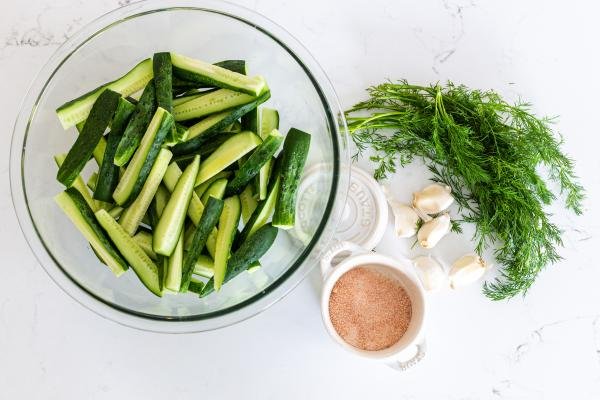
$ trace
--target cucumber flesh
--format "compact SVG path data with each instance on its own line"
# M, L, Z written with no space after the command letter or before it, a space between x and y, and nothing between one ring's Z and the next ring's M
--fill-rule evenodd
M80 175L78 175L71 186L76 189L83 197L90 208L94 211L98 209L97 205L92 196L88 190L85 183ZM66 154L54 155L54 159L58 167L60 167L64 161Z
M191 197L189 206L187 211L187 215L194 224L197 225L199 221L204 210L204 204L195 192L193 192ZM175 189L177 182L182 174L182 171L176 163L171 163L168 168L163 179L166 188L171 192Z
M260 111L260 124L259 135L264 141L274 129L279 129L279 114L277 110L264 107ZM261 169L256 180L256 187L259 200L263 200L267 197L268 182L271 172L272 162L270 159Z
M211 64L205 62L180 55L176 53L171 53L171 57L174 73L184 79L198 82L212 86L220 87L234 90L256 96L260 94L267 88L266 81L261 76L251 77Z
M262 141L253 133L248 131L236 134L225 142L218 148L207 158L202 162L195 185L198 186L226 168L251 151L259 145Z
M166 149L161 149L151 170L139 194L130 206L124 211L119 220L120 224L129 235L134 235L138 227L151 204L157 190L162 181L170 161L172 157L172 153Z
M208 252L213 259L215 258L216 250L216 245L218 233L218 229L214 228L209 235L207 239L206 246L206 248Z
M214 274L214 262L210 256L204 255L200 255L196 261L194 265L193 274L206 278L211 278Z
M258 204L254 196L253 192L252 185L248 185L240 194L240 198L242 210L242 220L245 225L247 223Z
M130 71L118 79L100 87L60 106L56 111L59 119L64 129L67 129L87 119L94 104L104 89L109 89L121 94L124 98L142 89L153 78L152 63L151 59L146 59L138 64Z
M140 144L113 193L113 197L117 204L126 206L130 204L139 193L143 186L165 139L172 126L173 122L172 116L162 108L158 108L147 129Z
M204 205L208 201L209 197L213 197L217 199L222 199L225 193L226 187L228 182L226 178L222 178L217 180L213 182L202 196L201 201Z
M238 238L239 242L244 242L256 232L260 228L266 224L274 211L280 186L281 179L279 175L279 169L280 160L274 162L273 173L271 177L267 196L265 200L260 201Z
M90 209L83 197L75 188L70 188L54 197L55 201L67 216L90 244L97 255L111 270L117 277L124 273L129 268L126 262L106 236L103 230L98 223L91 208Z
M250 155L247 160L243 163L233 179L229 183L227 187L226 195L238 194L247 184L251 182L253 178L259 174L261 168L268 162L269 162L281 145L283 141L283 137L275 128L268 136Z
M168 189L167 189L162 185L160 185L157 190L154 200L153 204L157 217L160 217L170 197L170 193Z
M277 235L278 229L269 224L262 227L250 238L241 245L232 255L228 262L226 273L223 279L223 284L234 278L242 272L246 270L259 260L265 254L275 241ZM221 287L217 285L217 265L215 259L215 274L206 284L200 296L204 297Z
M195 193L201 198L206 191L210 186L211 186L213 182L219 179L228 178L233 174L229 171L222 171L217 174L209 179L205 182L199 185L195 188Z
M115 206L108 210L107 210L111 216L112 217L115 219L119 219L119 218L122 214L124 210L124 208L119 206Z
M124 130L131 115L135 109L134 105L124 98L120 98L119 103L115 112L111 129L107 136L106 144L101 163L99 165L99 179L95 189L93 198L107 202L112 202L112 194L118 183L119 179L119 167L114 164L113 160Z
M310 134L291 127L286 137L282 151L281 168L281 182L273 218L273 226L283 229L289 229L293 227L295 223L295 217L296 199L299 182L301 177L308 154L311 138Z
M270 92L266 92L248 103L228 111L228 114L216 123L210 123L201 124L204 120L191 127L189 135L193 135L193 139L188 136L187 140L174 146L172 150L175 155L189 154L199 151L207 144L224 134L222 132L232 128L227 128L232 124L239 128L238 119L247 113L251 111L270 98Z
M162 296L161 285L159 278L159 271L156 265L140 247L136 242L105 210L98 210L95 215L98 221L107 233L113 242L138 276L140 280L151 292L160 297Z
M182 279L183 257L183 230L181 231L179 239L175 248L173 252L169 258L168 257L166 276L165 274L164 287L167 289L175 292L179 292L180 290Z
M180 177L161 215L153 234L153 247L155 252L162 255L170 256L174 250L183 227L188 207L192 196L194 184L199 167L199 157L197 156L194 160L184 171Z
M226 110L253 102L257 98L250 95L226 89L220 89L187 102L178 105L173 108L173 113L176 121L184 121L201 117Z
M112 119L119 102L120 95L114 91L108 90L104 90L100 95L90 112L82 131L69 151L58 171L57 176L58 181L68 187L70 186L82 170L92 155L94 150Z
M224 199L223 210L219 219L219 223L218 232L216 240L216 244L214 262L214 284L215 290L219 290L224 280L227 269L227 262L229 258L234 237L237 232L241 213L241 204L238 196L234 196Z
M156 261L158 257L157 256L152 247L152 234L146 231L141 230L136 234L133 237L134 240L140 247L151 259Z
M123 166L129 161L140 144L145 132L147 132L147 128L156 114L156 94L154 82L152 80L145 88L133 114L123 133L122 137L116 150L114 158L114 164L118 166Z
M188 287L194 269L194 265L199 257L201 252L205 245L209 235L219 221L224 207L224 201L212 197L207 201L205 210L193 235L191 244L186 254L183 265L181 291L186 291Z

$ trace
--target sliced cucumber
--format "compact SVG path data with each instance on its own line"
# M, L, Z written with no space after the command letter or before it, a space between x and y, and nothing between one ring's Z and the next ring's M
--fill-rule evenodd
M261 142L260 138L250 131L238 133L225 142L206 159L201 164L197 179L195 184L198 186L226 168L251 151L258 146Z
M156 253L168 256L170 256L175 248L184 224L185 218L193 192L194 184L199 167L199 156L183 171L165 207L153 234L153 247Z
M283 229L289 229L293 227L295 222L295 212L297 191L299 183L308 154L311 138L310 134L291 127L286 137L282 151L281 170L281 183L273 218L273 226Z
M98 88L64 104L56 110L59 119L64 129L67 129L87 119L94 104L105 88L117 92L126 97L136 92L144 87L151 80L153 75L152 68L152 62L149 58L138 64L131 70L120 78Z
M113 197L117 204L126 206L131 204L142 188L152 167L166 136L172 127L173 121L172 116L162 108L158 108L144 135L140 144L126 170L113 193Z
M252 214L256 208L258 203L255 198L253 192L252 185L248 185L239 195L241 203L242 211L241 210L242 216L242 220L245 225L250 218Z
M187 214L193 223L197 225L199 221L204 210L204 204L195 192L193 192L190 201L189 206L187 210ZM171 192L175 189L177 183L182 174L182 171L176 163L171 163L163 179L166 188Z
M278 229L269 224L262 227L251 237L240 246L232 255L228 262L225 276L223 278L222 283L225 283L232 279L251 266L256 262L265 254L275 241L277 235ZM217 265L215 259L215 274L207 283L204 288L200 297L205 297L214 291L219 289L222 284L217 285Z
M191 81L202 83L207 85L230 89L256 96L262 93L267 88L266 81L261 76L250 77L227 69L216 65L210 64L174 53L170 53L174 72L181 78Z
M154 82L152 80L145 88L139 101L136 105L136 108L124 131L115 153L114 160L114 164L118 166L124 166L131 158L140 144L143 136L147 131L146 129L156 114L156 95Z
M103 230L96 220L93 212L81 194L74 188L69 188L64 192L62 192L54 198L56 202L63 211L90 244L93 250L99 257L111 270L118 277L129 268L126 262L105 234Z
M99 166L102 164L105 150L106 149L107 141L105 137L101 137L93 152L93 156L96 161L97 165ZM83 130L84 125L85 121L82 122L76 125L78 133L79 133L80 135Z
M77 190L83 197L88 205L94 212L98 209L97 205L89 191L80 175L78 175L71 186ZM60 167L66 158L66 154L54 155L54 159L58 167Z
M179 292L181 287L182 279L183 257L183 231L182 229L179 239L173 252L168 259L167 265L167 269L164 282L164 287L170 290L175 292Z
M201 200L204 205L208 201L209 197L213 197L218 199L222 199L224 195L227 186L227 182L228 182L226 178L222 178L215 181L211 184L202 196Z
M277 110L263 107L260 111L260 124L259 135L264 141L274 129L279 129L279 114ZM261 169L256 180L256 187L259 200L263 200L267 197L268 182L271 172L272 163L270 159Z
M136 242L105 210L100 210L96 212L96 218L123 256L131 266L140 280L151 292L160 297L162 296L161 285L159 278L159 269L140 247Z
M233 196L224 200L223 210L219 219L219 223L214 260L214 286L216 290L219 290L224 280L227 269L227 261L229 258L234 237L237 232L241 213L241 204L238 196Z
M173 108L172 76L172 68L170 54L165 52L160 53L155 53L153 57L153 67L154 81L156 93L156 98L157 106L161 107L171 113Z
M196 261L193 270L193 274L206 278L211 278L214 274L214 263L213 259L209 256L205 255L200 255Z
M221 136L223 132L234 128L227 128L232 124L238 126L237 120L242 116L256 108L259 105L268 100L270 96L270 92L266 92L252 101L248 103L228 111L219 116L219 118L210 116L190 127L190 132L187 140L173 147L173 153L176 155L187 154L199 151L205 144L210 143Z
M224 207L224 201L212 197L207 201L205 210L194 233L191 244L186 254L183 266L182 280L181 287L181 291L187 291L192 274L194 269L194 265L198 259L206 243L207 239L219 220Z
M161 149L139 194L127 209L123 213L118 222L129 235L134 235L149 208L157 190L162 181L172 157L172 153L166 149Z
M280 176L280 158L276 161L274 161L273 173L270 179L269 186L265 200L260 201L248 221L245 225L241 233L238 237L239 242L243 242L253 235L256 231L267 223L274 211L280 186L281 179Z
M258 135L259 135L259 121L260 117L259 113L259 109L258 107L241 117L241 129L251 131Z
M253 102L257 98L250 95L226 89L220 89L179 105L173 108L173 113L176 121L184 121L202 117L222 111L227 110Z
M208 252L213 259L215 258L216 250L216 245L218 233L218 229L214 228L209 235L207 239L206 246L206 248Z
M153 203L157 217L160 217L170 197L170 191L166 188L164 186L160 185L157 190Z
M186 127L178 123L173 124L173 128L168 136L165 141L165 145L169 146L173 146L182 142L185 141L189 133L189 129Z
M92 155L94 150L109 124L112 119L119 102L120 94L110 90L104 90L99 96L88 117L82 131L69 151L58 171L57 176L58 181L68 187L70 187Z
M119 218L122 214L124 210L124 208L119 206L115 206L108 210L107 210L111 216L112 217L115 219L119 219Z
M94 192L94 198L101 201L109 202L113 202L112 194L118 183L119 179L119 167L113 163L115 154L125 128L130 117L135 109L134 105L124 98L120 98L118 106L114 116L112 125L106 143L105 149L99 169L99 179Z
M138 244L143 251L153 260L157 260L157 256L152 247L152 234L144 230L140 230L138 233L133 236L134 241Z
M227 132L238 133L242 131L242 126L240 122L236 120L226 129Z
M205 182L199 185L195 188L195 193L200 197L204 196L203 195L213 182L219 179L228 178L233 174L229 171L222 171L212 177Z
M190 283L189 284L188 291L195 294L200 295L204 287L204 283L202 281L195 279L191 279Z
M254 177L258 175L260 170L266 163L270 161L281 145L283 141L283 137L275 128L260 145L250 155L247 160L243 163L233 179L228 184L226 192L228 196L240 193L247 184L251 182Z

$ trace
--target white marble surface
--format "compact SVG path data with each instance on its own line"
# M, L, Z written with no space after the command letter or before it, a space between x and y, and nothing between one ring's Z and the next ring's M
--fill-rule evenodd
M91 19L129 1L37 0L4 0L0 17L1 127L0 146L6 151L0 161L2 188L0 195L0 241L4 253L0 294L0 399L161 399L169 398L244 399L385 398L416 399L599 399L600 393L600 272L596 252L600 246L600 163L597 125L600 60L598 48L600 4L590 1L554 1L406 0L284 1L243 0L238 2L259 11L287 28L309 48L328 73L345 107L363 98L363 88L387 78L403 78L422 83L448 79L481 88L495 88L512 99L521 96L533 102L540 113L562 116L557 127L565 136L567 150L577 161L577 170L588 191L585 217L556 216L565 232L564 261L546 270L526 298L495 304L483 298L477 286L457 293L444 292L431 297L431 317L428 331L429 353L422 366L404 375L350 356L332 344L321 326L317 297L318 278L315 273L287 298L256 318L223 330L203 334L172 336L141 332L106 321L78 305L55 286L34 259L19 230L10 199L8 180L8 151L12 126L21 98L37 70L64 39ZM415 167L401 172L393 181L398 194L419 187L424 170ZM450 259L469 246L467 238L452 237L437 253ZM398 247L389 230L379 251L394 255Z

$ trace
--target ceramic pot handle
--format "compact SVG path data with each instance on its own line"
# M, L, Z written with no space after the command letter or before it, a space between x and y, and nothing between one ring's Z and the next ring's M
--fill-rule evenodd
M416 351L415 355L408 360L403 361L399 360L395 360L388 364L390 367L399 371L405 371L414 366L424 358L426 353L427 347L425 339L423 339L420 343L416 344Z
M366 250L359 246L353 243L345 241L340 241L331 246L325 253L322 257L320 263L321 273L324 278L331 269L336 266L333 263L335 257L344 252L348 252L352 254L360 252L366 252Z

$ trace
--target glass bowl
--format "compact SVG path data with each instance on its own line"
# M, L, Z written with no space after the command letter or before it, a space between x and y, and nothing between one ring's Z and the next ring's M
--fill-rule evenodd
M279 25L250 10L224 2L211 0L151 1L132 4L109 13L92 22L61 46L39 73L25 98L15 126L11 148L10 173L12 196L19 222L29 245L48 274L66 293L83 305L102 316L128 326L146 330L177 333L210 330L238 322L260 312L284 296L302 280L316 263L333 235L347 192L348 171L342 167L348 162L345 124L342 111L333 89L324 72L305 48ZM144 288L132 271L117 278L96 259L89 245L52 200L63 189L57 181L53 155L66 152L75 140L75 129L62 130L54 110L63 103L122 74L138 62L158 51L172 51L211 62L228 59L246 59L252 74L265 75L273 95L266 105L278 109L281 116L281 131L285 133L292 126L312 133L312 142L306 168L323 163L327 165L311 190L318 195L317 203L323 206L302 211L302 241L290 231L281 231L274 245L261 261L263 267L255 273L245 273L223 286L222 290L203 299L186 294L155 297ZM92 169L91 162L82 174L86 180Z

